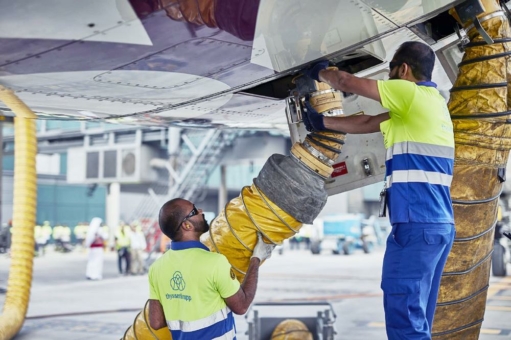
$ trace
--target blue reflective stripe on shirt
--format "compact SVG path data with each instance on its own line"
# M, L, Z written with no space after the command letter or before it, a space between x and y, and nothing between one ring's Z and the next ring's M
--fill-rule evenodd
M234 329L235 331L235 327L234 318L232 312L229 312L226 319L220 321L208 327L203 328L195 331L185 332L184 331L171 329L172 336L174 340L189 340L208 339L212 339L220 337Z
M393 171L404 170L419 170L443 173L444 174L452 175L454 163L453 159L409 154L401 154L399 155L394 155L392 159L386 161L386 176L391 175Z

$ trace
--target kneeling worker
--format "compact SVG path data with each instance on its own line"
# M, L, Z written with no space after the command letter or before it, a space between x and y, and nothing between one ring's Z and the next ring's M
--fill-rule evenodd
M244 315L255 297L260 262L270 257L275 245L264 243L260 234L258 236L259 240L254 249L244 281L241 285L236 278L230 264L224 255L212 252L200 242L200 236L209 230L209 226L201 210L189 201L177 198L169 201L162 206L159 213L159 224L162 232L172 240L171 249L151 265L149 272L150 293L149 308L149 318L150 326L155 329L170 327L173 340L228 339L235 339L236 335L233 313Z

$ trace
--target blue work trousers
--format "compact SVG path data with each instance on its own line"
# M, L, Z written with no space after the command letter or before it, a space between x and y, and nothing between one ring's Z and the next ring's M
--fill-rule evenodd
M387 240L386 251L384 256L381 287L384 293L384 304L386 327L388 339L393 340L431 339L431 332L441 278L442 271L452 246L455 234L454 224L438 224L406 223L392 225L392 231Z

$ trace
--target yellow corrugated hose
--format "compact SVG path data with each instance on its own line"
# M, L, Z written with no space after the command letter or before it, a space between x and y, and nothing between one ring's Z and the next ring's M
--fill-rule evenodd
M6 299L4 305L2 315L0 315L0 340L12 339L19 331L23 324L28 307L31 285L34 250L34 229L36 213L37 180L36 171L36 161L37 145L35 120L36 116L12 91L0 85L0 100L16 114L15 123L15 160L14 183L14 204L11 252L11 262L7 287Z
M499 169L505 169L511 145L511 127L509 119L511 102L509 58L511 54L510 31L508 20L503 13L497 0L482 0L486 11L478 17L484 29L494 40L494 44L486 44L476 28L469 28L470 22L465 24L470 42L466 47L462 62L459 66L459 74L451 93L449 108L455 131L455 161L453 181L451 191L453 201L456 227L456 239L444 269L433 327L433 339L465 340L478 339L482 322L484 317L491 264L491 260L499 194L502 188L502 180L499 176ZM453 10L451 14L458 16Z
M240 196L231 200L211 224L210 232L204 235L201 240L210 250L225 255L234 269L238 280L242 282L245 276L253 250L257 242L257 231L262 234L266 243L281 244L284 240L293 236L300 230L303 224L281 208L267 197L255 183L242 189ZM294 145L291 151L294 157L312 172L327 178L333 171L331 165L325 163L309 152L313 149L334 160L338 157L346 135L329 131L312 133L307 137L308 147L299 142ZM147 302L143 312L139 313L133 325L128 328L122 339L126 340L141 339L168 339L170 334L165 333L164 329L159 330L164 337L159 337L149 326L147 315ZM342 110L341 94L328 92L330 88L327 84L315 82L316 94L311 104L320 114L330 110ZM282 183L283 188L290 184Z

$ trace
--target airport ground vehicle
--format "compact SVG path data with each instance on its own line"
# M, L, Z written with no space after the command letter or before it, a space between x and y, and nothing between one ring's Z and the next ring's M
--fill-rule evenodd
M346 214L342 215L335 215L322 218L315 221L313 229L311 244L311 252L318 255L322 250L331 248L333 254L338 254L342 253L348 255L352 254L357 248L362 250L366 253L370 253L378 242L376 235L380 232L375 230L380 226L375 223L376 219L365 220L361 214Z
M281 303L270 302L266 303L257 303L251 306L245 317L249 325L248 332L248 340L267 340L271 339L275 328L282 322L289 319L296 319L304 323L311 334L314 340L333 340L336 333L334 326L336 315L331 304L327 302L293 302Z

